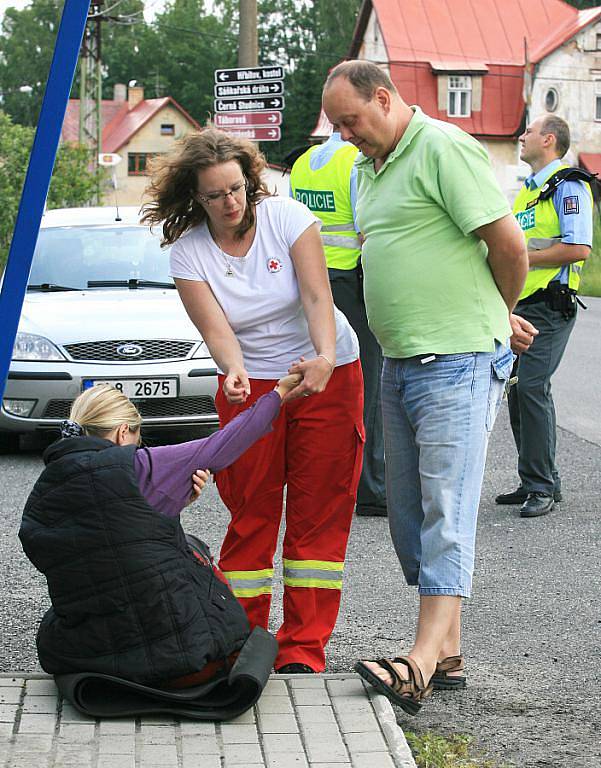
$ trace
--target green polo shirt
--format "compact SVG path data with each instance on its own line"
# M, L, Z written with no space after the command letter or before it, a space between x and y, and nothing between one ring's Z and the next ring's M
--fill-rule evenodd
M365 237L362 254L365 297L369 324L387 357L403 358L425 353L447 354L493 350L495 339L504 342L511 335L507 308L496 285L487 260L487 247L472 231L510 214L510 209L492 171L486 151L477 141L456 126L427 117L418 107L412 107L414 115L400 141L376 174L373 159L358 155L357 227Z

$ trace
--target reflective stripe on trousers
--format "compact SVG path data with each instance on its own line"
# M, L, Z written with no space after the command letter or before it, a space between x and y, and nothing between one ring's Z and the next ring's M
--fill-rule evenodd
M227 578L233 593L237 598L246 597L256 597L260 595L272 593L273 569L262 569L251 571L227 571L222 573Z
M314 560L291 560L284 558L284 585L290 587L302 587L342 590L342 575L345 563Z

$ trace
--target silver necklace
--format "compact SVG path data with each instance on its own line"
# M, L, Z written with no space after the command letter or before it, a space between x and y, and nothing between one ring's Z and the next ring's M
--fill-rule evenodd
M214 239L224 261L226 267L225 274L226 277L234 277L235 274L232 268L232 262L230 261L221 247L218 241Z
M230 260L222 248L219 242L215 236L213 236L213 240L217 246L224 261L226 268L225 273L224 273L226 277L235 277L235 273L232 268L234 262ZM244 258L243 256L239 258Z

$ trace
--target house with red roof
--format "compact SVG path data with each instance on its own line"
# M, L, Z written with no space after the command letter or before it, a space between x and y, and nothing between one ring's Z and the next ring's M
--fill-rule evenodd
M114 97L110 100L102 100L101 109L102 133L102 152L119 154L123 160L114 167L117 184L117 198L120 205L139 205L142 201L143 192L148 183L148 162L154 156L168 151L176 139L193 131L200 130L200 125L171 97L144 99L144 88L137 86L126 89L125 85L117 84L114 88ZM69 99L60 140L67 142L77 142L79 137L79 111L80 103L78 99ZM112 186L104 192L104 202L110 204L114 203L115 195Z
M561 0L373 0L363 0L348 57L374 61L386 70L407 104L418 104L430 116L457 124L485 144L501 184L509 196L513 196L530 169L519 160L517 140L527 122L545 113L553 113L565 118L571 127L572 145L568 161L601 173L601 7L579 11ZM322 113L313 134L315 138L328 135L331 129Z

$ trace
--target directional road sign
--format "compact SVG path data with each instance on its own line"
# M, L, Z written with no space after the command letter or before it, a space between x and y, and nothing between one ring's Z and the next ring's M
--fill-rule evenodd
M227 132L239 137L257 141L279 141L281 137L281 132L279 127L257 127L235 128L229 127L225 129Z
M280 110L286 105L283 96L273 96L275 97L257 98L242 98L230 100L218 99L214 100L214 111L217 112L258 111L264 110L269 111Z
M255 82L265 80L278 80L284 78L284 71L282 66L262 66L251 68L242 68L215 70L215 83L228 83Z
M250 126L279 126L282 122L282 113L277 111L248 112L215 113L214 118L214 123L216 127L227 129L228 128L242 128Z
M271 96L279 94L283 94L284 90L283 80L272 82L246 83L235 84L215 85L214 90L215 97L227 98L253 96Z

